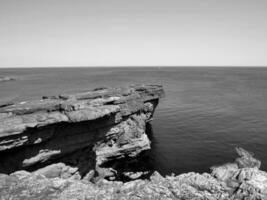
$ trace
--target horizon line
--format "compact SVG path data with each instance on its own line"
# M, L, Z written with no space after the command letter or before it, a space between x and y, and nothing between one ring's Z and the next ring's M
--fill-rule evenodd
M179 65L161 65L163 66L157 65L146 65L142 66L138 65L139 66L129 65L121 65L115 66L117 65L105 66L71 66L67 65L65 66L30 66L14 67L1 67L0 65L0 69L11 69L9 68L15 69L22 68L20 69L31 68L129 68L152 68L177 68L196 67L200 68L207 67L211 67L211 68L215 67L219 68L220 67L225 67L242 68L262 68L267 67L267 65L239 65L241 66L237 65L183 65L185 66Z

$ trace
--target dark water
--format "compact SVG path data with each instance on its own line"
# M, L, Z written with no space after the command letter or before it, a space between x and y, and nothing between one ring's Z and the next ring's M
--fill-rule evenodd
M0 69L0 76L11 76L16 77L18 81L0 82L0 101L35 99L45 95L54 95L66 92L73 92L103 86L122 86L137 83L156 83L164 85L166 96L160 103L152 123L152 149L147 162L152 163L155 169L164 174L169 174L173 172L177 174L189 171L208 171L210 166L232 161L235 157L234 146L240 146L255 153L256 157L262 161L262 169L267 170L267 68L97 68L69 68L65 69Z

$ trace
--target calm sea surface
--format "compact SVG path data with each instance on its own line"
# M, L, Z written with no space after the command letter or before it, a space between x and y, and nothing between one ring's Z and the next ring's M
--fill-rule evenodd
M262 161L262 169L267 170L267 68L65 68L47 69L0 69L0 76L11 76L17 78L17 81L0 82L0 103L6 101L16 101L32 99L37 99L44 95L53 95L90 89L103 86L122 86L139 83L163 84L167 96L162 99L156 111L152 125L152 149L147 160L157 170L163 174L169 174L173 172L177 174L190 171L205 172L213 165L232 161L235 157L234 146L240 146L255 153L256 157Z

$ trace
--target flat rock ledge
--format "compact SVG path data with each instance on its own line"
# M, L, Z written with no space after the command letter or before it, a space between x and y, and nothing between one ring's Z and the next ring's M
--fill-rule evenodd
M76 94L65 94L57 96L47 96L40 100L0 105L0 199L6 200L13 199L27 199L31 200L42 199L80 200L97 199L115 200L120 199L148 199L205 200L267 200L267 173L259 169L262 162L253 157L253 154L241 148L236 148L238 157L234 162L212 167L210 173L201 174L193 172L163 177L158 172L154 172L148 179L141 178L147 171L125 171L121 168L115 168L120 162L126 162L136 158L144 151L150 148L150 142L146 133L146 123L150 121L160 98L164 95L162 86L156 85L137 85L124 88L101 88ZM126 182L119 181L121 174L136 180Z
M157 105L159 100L164 94L162 86L158 85L132 85L132 86L120 88L96 88L96 89L74 94L64 94L56 96L45 96L39 100L11 103L0 105L0 173L9 174L19 170L26 170L31 172L42 169L48 173L65 169L66 173L61 176L72 176L79 179L85 177L99 177L108 178L113 180L123 173L116 170L107 163L122 159L127 160L135 157L144 151L150 149L150 142L146 134L146 123L152 119L154 111Z

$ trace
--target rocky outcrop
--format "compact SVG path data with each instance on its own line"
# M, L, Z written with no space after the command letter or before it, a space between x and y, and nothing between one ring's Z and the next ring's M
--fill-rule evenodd
M146 123L151 120L159 99L163 94L163 90L162 86L156 85L138 85L122 88L100 88L93 90L75 94L65 94L57 96L46 96L39 100L29 101L12 104L8 104L0 106L0 172L9 174L18 170L34 171L54 163L55 164L45 169L48 172L66 170L70 172L68 176L83 177L87 177L96 172L100 176L110 177L112 179L116 178L117 171L110 166L106 164L110 161L134 157L143 151L150 148L150 142L145 132ZM105 168L101 166L105 164Z
M170 199L193 200L267 200L267 173L259 169L262 162L253 157L253 154L241 148L235 148L239 157L232 163L212 167L211 172L202 174L191 172L183 174L163 177L158 172L154 172L149 178L144 179L144 175L149 176L150 172L145 170L141 171L124 170L122 166L133 166L136 158L140 156L141 152L150 148L150 142L145 132L147 122L151 120L159 99L163 94L163 87L156 85L141 85L115 89L101 88L77 94L67 94L56 96L45 96L42 100L7 104L0 106L0 199L65 199L108 199L112 200L123 199Z
M52 166L54 173L52 176L47 174L47 169L31 173L24 171L18 171L9 175L0 174L0 195L2 199L73 199L104 199L108 200L129 199L156 199L207 200L265 200L267 197L267 173L258 169L258 165L255 166L255 163L259 163L250 153L238 147L237 151L241 157L236 162L227 164L221 166L213 167L211 173L205 173L201 174L192 172L183 174L176 176L174 175L163 177L156 172L147 180L137 180L124 183L119 181L109 181L102 179L95 183L85 180L80 180L70 175L71 169L59 173L59 168L63 169L64 165ZM240 159L246 165L239 165Z
M0 82L12 81L16 79L12 77L0 77Z
M259 170L261 162L253 157L253 154L243 149L238 147L236 151L239 156L234 163L228 163L221 166L216 166L211 168L211 175L217 179L220 182L224 183L227 190L231 199L238 199L236 200L246 199L255 200L260 199L264 200L267 199L267 173L263 171Z

